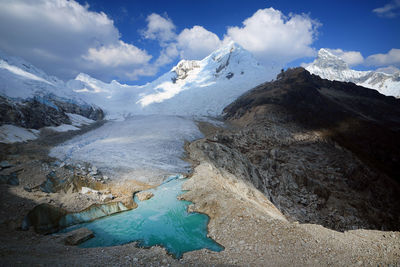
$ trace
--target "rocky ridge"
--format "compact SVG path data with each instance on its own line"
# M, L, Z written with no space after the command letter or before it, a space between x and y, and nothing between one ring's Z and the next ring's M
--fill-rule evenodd
M399 202L400 188L398 182L397 166L399 142L397 138L399 129L399 110L398 100L382 96L374 91L350 84L323 80L301 68L297 68L281 73L276 81L263 84L247 93L225 109L225 116L233 125L232 129L220 131L197 145L215 166L251 183L265 194L270 201L290 219L306 223L316 223L332 229L342 231L350 229L375 229L398 230L400 217ZM375 110L366 108L371 102L375 104Z

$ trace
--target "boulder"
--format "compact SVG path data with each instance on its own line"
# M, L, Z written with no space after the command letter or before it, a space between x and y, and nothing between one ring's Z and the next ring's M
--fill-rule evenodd
M94 237L94 235L92 231L87 228L80 228L65 234L67 235L65 239L64 238L64 243L67 245L71 245L73 246L78 245Z
M143 191L141 192L140 192L136 194L137 198L141 201L144 201L149 199L153 197L155 195L151 192L147 191Z
M35 232L43 234L48 234L56 232L60 230L60 220L68 213L64 209L47 204L40 204L33 208L25 217L22 224L22 230L28 230L33 225Z

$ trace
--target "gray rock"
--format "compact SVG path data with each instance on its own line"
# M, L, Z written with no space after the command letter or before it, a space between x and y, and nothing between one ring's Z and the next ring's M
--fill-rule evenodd
M94 237L94 235L92 231L87 228L79 228L79 229L69 232L64 240L65 244L68 245L74 245L72 246L78 245Z
M16 186L19 185L19 180L16 173L12 173L8 175L0 175L0 184L5 184L12 185Z
M12 167L14 165L11 164L7 161L1 161L0 164L0 168L3 169Z

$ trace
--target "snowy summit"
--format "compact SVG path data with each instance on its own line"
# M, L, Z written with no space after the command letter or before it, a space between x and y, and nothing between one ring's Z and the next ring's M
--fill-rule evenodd
M378 71L359 71L350 69L347 63L341 58L335 55L328 50L323 48L319 50L318 55L314 62L305 67L311 73L319 76L324 79L351 82L364 87L374 89L385 95L389 96L400 97L400 72L396 72L389 74Z

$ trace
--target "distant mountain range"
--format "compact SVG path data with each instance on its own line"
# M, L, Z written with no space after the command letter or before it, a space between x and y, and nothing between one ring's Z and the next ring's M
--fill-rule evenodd
M344 60L328 51L327 49L320 49L316 60L304 67L311 73L317 75L324 79L348 82L352 82L363 87L374 89L385 95L400 98L400 72L398 71L392 74L376 71L359 71L350 69L348 65Z
M105 109L108 118L126 116L133 114L157 114L207 116L219 116L223 108L245 92L261 83L275 78L279 68L266 69L246 50L232 42L222 47L200 61L190 60L182 60L168 72L162 75L154 81L142 86L132 86L121 84L116 81L109 83L104 83L85 74L79 74L76 79L68 82L68 87L77 92L87 101L91 101Z
M82 73L72 80L65 82L55 77L47 74L26 61L0 53L0 125L10 124L33 129L72 123L69 114L77 114L93 120L98 120L106 116L107 119L122 119L131 115L161 114L168 115L201 116L220 116L224 108L247 91L267 81L274 79L279 71L278 67L263 67L251 54L236 43L232 42L221 47L202 60L182 60L175 67L152 82L142 85L128 85L113 81L108 84ZM356 71L349 68L345 61L324 49L320 49L317 59L306 67L308 71L325 79L352 82L365 87L376 89L382 94L400 97L400 73L387 74L382 72L372 71Z

